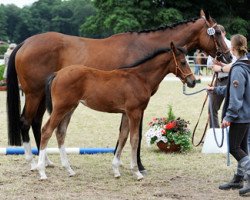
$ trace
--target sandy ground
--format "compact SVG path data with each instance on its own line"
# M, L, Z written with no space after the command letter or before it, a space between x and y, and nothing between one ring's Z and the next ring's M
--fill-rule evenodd
M221 191L217 188L219 184L230 179L234 171L236 163L233 159L230 167L226 167L226 160L224 154L205 155L201 153L201 147L192 149L192 151L185 154L165 154L159 151L156 146L148 148L144 138L142 149L142 160L147 170L147 174L142 181L137 181L132 177L129 169L130 155L129 141L126 146L122 158L124 164L120 171L122 175L120 179L114 179L112 172L111 163L113 156L112 154L93 155L69 155L69 158L76 173L76 177L68 177L66 170L61 167L59 155L49 155L56 167L47 169L48 180L40 182L38 173L30 171L30 167L26 162L23 155L15 156L0 155L0 200L15 200L51 199L55 200L68 199L88 199L99 200L114 199L128 200L133 199L196 200L206 199L211 200L223 200L250 199L250 197L243 198L238 196L238 190ZM89 110L80 105L75 113L70 125L66 143L68 147L114 147L117 139L120 119L120 115L104 114ZM198 95L195 99L191 99L182 95L176 96L182 85L172 82L164 82L158 92L152 100L145 114L145 122L148 122L153 116L158 116L165 112L168 104L172 103L177 114L183 113L186 119L192 112L192 116L196 121L199 110L194 111L198 104L199 108L205 95ZM6 101L6 92L0 92L0 147L7 147L6 109L5 107ZM185 107L185 112L181 108L180 103L192 102L193 108ZM56 147L56 141L54 135L49 144L49 147ZM34 140L31 133L32 146L34 146ZM145 123L144 133L147 127Z

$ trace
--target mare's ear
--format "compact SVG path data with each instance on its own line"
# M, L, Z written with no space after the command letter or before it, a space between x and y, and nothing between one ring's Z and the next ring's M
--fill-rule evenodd
M211 22L212 21L210 15L208 11L201 9L200 13L200 17L205 17L205 19L209 22Z
M176 52L176 48L173 42L171 41L170 45L171 49L175 54Z

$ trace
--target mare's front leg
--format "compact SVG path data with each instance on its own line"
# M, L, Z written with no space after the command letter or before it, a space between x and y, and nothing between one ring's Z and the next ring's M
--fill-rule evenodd
M139 170L137 162L137 152L139 141L139 130L142 113L142 111L138 110L134 110L136 111L129 112L128 115L130 128L130 141L132 150L131 151L131 170L134 176L139 180L143 179L143 176Z
M121 153L123 148L126 143L128 137L129 131L129 125L127 116L124 114L123 113L121 123L119 136L115 152L115 154L114 158L112 162L112 166L115 178L119 178L120 177L120 173L119 168L121 164L121 159L120 161Z
M67 157L66 150L64 145L65 139L67 128L71 118L73 111L69 113L68 113L61 122L58 127L56 131L56 135L58 144L58 146L60 153L61 162L63 167L65 167L69 174L69 176L74 176L75 174L75 173L72 169L70 165L69 161Z

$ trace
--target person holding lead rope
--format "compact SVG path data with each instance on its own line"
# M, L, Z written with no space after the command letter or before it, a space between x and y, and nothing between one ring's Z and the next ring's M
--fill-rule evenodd
M237 171L232 180L228 183L219 186L219 189L225 190L233 188L236 189L240 189L238 194L243 195L250 192L250 158L248 155L247 136L248 138L248 129L250 125L250 64L247 57L247 39L243 35L237 34L231 37L231 51L237 60L232 66L229 73L229 80L227 86L222 86L214 87L208 86L206 90L215 92L217 94L225 96L225 101L222 114L222 128L230 126L229 135L229 149L230 153L238 162ZM243 184L243 178L245 178L244 186Z

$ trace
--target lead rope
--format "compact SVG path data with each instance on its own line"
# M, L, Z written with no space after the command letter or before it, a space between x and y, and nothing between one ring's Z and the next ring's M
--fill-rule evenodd
M192 136L192 144L196 147L200 145L203 140L206 133L206 132L208 125L209 119L209 115L208 117L203 134L200 141L195 146L194 142L194 138L195 132L200 120L201 115L204 109L204 107L209 96L210 99L209 104L209 109L211 114L212 112L212 105L211 96L211 92L207 92L204 102L202 106L202 107L198 120L194 128L194 130ZM224 129L226 129L227 139L227 166L230 166L230 161L229 146L230 148L229 139L229 133L228 128L222 128L222 135L221 144L219 144L216 134L214 126L214 119L212 115L211 118L211 124L212 124L215 141L217 146L220 148L223 146L224 140ZM188 95L193 95L201 92L206 90L206 88L200 90L192 93L186 93L185 83L183 86L183 94ZM212 86L213 84L215 79L215 75L214 73L213 78L211 84Z
M192 136L192 143L195 147L199 146L202 142L204 138L208 125L209 120L209 116L208 116L206 124L204 130L203 134L200 140L196 145L194 142L194 136L197 128L200 121L201 116L203 112L205 106L208 98L208 92L205 97L205 99L202 106L201 111L199 115L198 119L193 131ZM183 94L186 95L191 95L196 94L198 93L206 90L205 88L199 91L191 93L186 93L185 86L183 86ZM210 85L213 85L215 80L215 76L216 76L214 72L214 74Z

